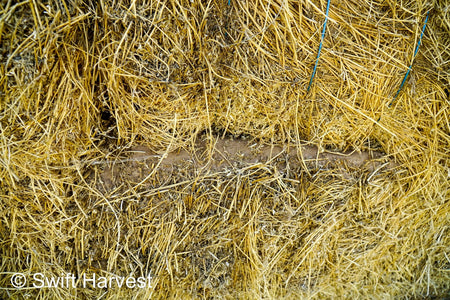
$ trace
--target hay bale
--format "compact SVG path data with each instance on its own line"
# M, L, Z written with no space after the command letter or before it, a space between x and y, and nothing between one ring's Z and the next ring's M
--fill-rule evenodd
M443 1L331 1L321 53L311 87L308 92L326 14L327 1L147 1L58 1L47 3L33 0L14 4L11 0L0 5L0 132L1 298L153 298L399 298L447 297L449 289L450 158L449 96L450 26L448 4ZM28 281L21 290L12 285L16 271L23 273ZM146 285L125 287L119 280L142 277ZM94 275L109 280L105 286L82 285ZM37 288L43 278L61 278L56 287ZM427 23L419 51L414 55L427 16ZM393 102L408 69L411 73Z

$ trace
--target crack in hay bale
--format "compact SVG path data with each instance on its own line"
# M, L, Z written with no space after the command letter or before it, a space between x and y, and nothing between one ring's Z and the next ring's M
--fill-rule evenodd
M377 171L394 168L396 164L385 157L378 151L356 153L356 152L339 153L326 151L320 154L318 147L305 145L299 147L284 145L284 147L265 145L240 139L214 137L212 151L207 148L209 137L203 137L195 144L193 149L189 150L181 149L159 154L153 152L145 146L135 146L125 152L124 158L117 157L113 160L93 162L93 165L105 165L103 171L100 175L100 183L105 191L112 190L115 182L125 182L132 181L135 185L148 179L148 174L163 173L172 173L167 169L185 169L206 175L217 172L240 172L244 169L275 167L281 175L289 177L291 171L305 167L308 173L315 172L324 169L328 169L345 178L349 177L349 168L364 170L373 176ZM183 183L187 178L180 179ZM116 175L125 175L120 178Z

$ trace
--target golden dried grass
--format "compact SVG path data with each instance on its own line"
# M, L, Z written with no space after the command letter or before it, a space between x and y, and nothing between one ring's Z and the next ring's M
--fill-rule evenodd
M332 1L322 53L310 93L306 92L320 40L326 1L230 1L142 1L45 1L1 2L0 32L1 44L0 102L1 297L57 299L84 298L253 298L400 298L445 297L450 289L449 110L450 12L446 1ZM262 143L281 145L307 143L317 145L320 150L384 151L398 166L370 172L368 168L347 168L348 177L333 163L320 168L313 164L287 166L281 171L271 162L249 165L236 160L234 167L212 172L188 163L166 170L157 161L153 166L137 163L131 166L120 162L128 148L141 143L163 156L179 148L191 149L199 138L206 138L210 152L216 135L245 136ZM13 289L9 282L12 272L36 273L59 277L62 273L110 275L153 275L153 289ZM412 60L426 13L431 14L421 46L408 80L392 107L387 108ZM109 185L101 180L107 169L117 171Z

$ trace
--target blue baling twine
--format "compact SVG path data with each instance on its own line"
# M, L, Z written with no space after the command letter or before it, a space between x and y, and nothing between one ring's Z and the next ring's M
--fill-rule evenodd
M323 27L321 39L320 43L316 60L312 75L308 85L307 92L309 92L313 79L315 75L321 52L323 42L325 34L327 21L328 19L329 8L330 4L330 0L328 0L327 5L326 12L326 16Z
M231 0L228 0L228 5L230 5Z
M407 79L412 68L412 64L421 44L422 39L426 26L428 19L428 13L427 13L419 40L414 53L413 59L410 66L409 67L398 90L391 102L389 103L388 107L391 107L393 103L402 89L406 80Z

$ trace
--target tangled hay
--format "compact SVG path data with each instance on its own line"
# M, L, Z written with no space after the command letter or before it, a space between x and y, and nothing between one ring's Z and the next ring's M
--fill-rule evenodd
M331 1L322 50L311 88L307 91L320 42L327 2L279 0L256 1L218 0L125 1L33 0L14 3L10 0L0 2L0 195L1 237L0 298L76 299L267 298L349 298L446 298L450 290L450 130L449 119L450 5L445 0L369 1L355 0ZM139 288L81 286L82 277L93 276L151 277L151 285ZM49 278L74 274L77 286L33 287L33 275L38 272ZM21 290L12 286L12 274L22 272L29 281ZM388 108L411 65L410 75L392 106ZM418 54L414 55L427 14L428 20Z

